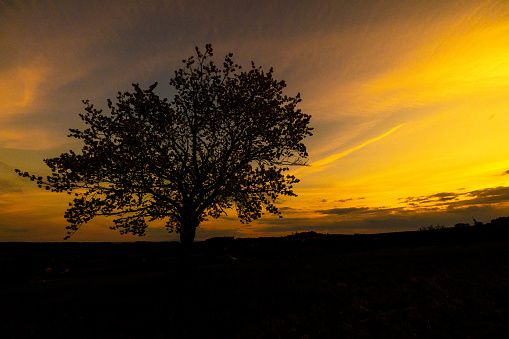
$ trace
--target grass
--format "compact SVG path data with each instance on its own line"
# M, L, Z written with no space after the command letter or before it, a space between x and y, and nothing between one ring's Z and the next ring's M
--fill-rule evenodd
M5 337L137 337L183 338L190 337L215 338L353 338L374 337L389 338L502 337L509 332L509 240L500 238L490 241L464 241L452 244L439 241L429 241L408 246L409 239L378 247L361 236L359 243L368 244L347 252L341 249L342 240L328 241L302 241L296 236L297 241L290 244L284 239L260 239L227 241L214 247L197 244L196 253L188 267L178 266L174 248L168 244L121 245L103 244L100 251L92 245L68 245L61 262L80 252L70 271L65 271L63 267L51 273L44 273L43 264L36 268L28 265L30 258L46 258L46 263L56 263L42 248L23 251L22 255L12 249L3 252L3 267L12 267L12 262L23 262L32 273L4 282L0 294L0 329ZM414 232L411 237L429 236L428 232Z

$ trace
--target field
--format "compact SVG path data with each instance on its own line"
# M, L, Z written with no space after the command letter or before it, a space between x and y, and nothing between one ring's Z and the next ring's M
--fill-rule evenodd
M280 238L241 239L217 238L197 243L190 259L182 258L177 243L105 243L83 244L74 243L52 244L1 243L0 264L4 277L0 285L0 330L4 338L19 337L113 338L117 337L176 338L196 337L207 338L351 338L374 337L388 338L503 337L509 333L509 240L506 228L472 227L462 229L447 229L372 235L355 235L347 236L306 233Z

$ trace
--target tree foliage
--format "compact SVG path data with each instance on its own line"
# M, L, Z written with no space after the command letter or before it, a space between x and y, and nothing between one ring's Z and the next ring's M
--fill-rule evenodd
M227 55L219 68L211 59L213 52L210 44L203 53L196 47L196 55L183 61L184 67L177 70L170 82L176 93L171 101L154 93L157 83L144 90L136 83L133 92L118 93L117 102L108 101L108 113L84 100L85 113L79 115L88 127L83 130L71 128L69 137L81 140L84 144L80 154L70 151L57 157L44 160L53 173L45 178L16 170L20 176L28 177L42 188L76 195L64 216L69 221L67 238L90 220L99 215L115 216L113 229L118 229L122 233L144 235L148 221L165 220L168 230L178 232L183 243L193 242L196 227L209 217L218 218L231 208L235 208L241 222L247 223L261 216L263 208L272 213L279 213L274 203L279 196L295 196L291 186L299 181L295 176L286 174L290 165L304 165L307 154L303 139L311 134L310 116L295 107L301 100L299 95L290 98L282 93L286 82L274 80L272 67L267 73L253 63L248 71L241 71L241 67L232 61L232 54Z

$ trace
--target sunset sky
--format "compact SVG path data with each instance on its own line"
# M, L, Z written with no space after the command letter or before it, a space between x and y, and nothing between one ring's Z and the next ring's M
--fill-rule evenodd
M287 81L287 95L302 94L301 109L312 116L313 136L307 139L310 166L292 170L302 181L294 188L299 197L279 200L283 219L267 215L249 225L241 225L233 211L226 217L203 223L197 233L197 240L224 235L240 237L276 236L305 231L352 234L403 231L436 224L451 226L459 222L472 223L472 218L485 222L501 216L509 216L509 1L461 0L249 1L15 1L0 1L0 241L60 241L66 235L64 214L71 197L44 191L14 173L15 168L44 176L49 173L42 160L72 149L78 151L82 144L66 137L70 128L84 128L78 114L84 111L81 100L88 99L98 107L106 108L106 99L114 99L118 91L132 90L131 83L140 83L144 88L158 80L158 95L171 97L169 79L184 59L194 54L194 47L212 43L218 63L230 51L238 63L248 66L251 61L267 69L274 66L276 78ZM75 241L177 240L160 225L149 226L147 237L123 236L109 229L111 218L100 217L85 225L70 240Z

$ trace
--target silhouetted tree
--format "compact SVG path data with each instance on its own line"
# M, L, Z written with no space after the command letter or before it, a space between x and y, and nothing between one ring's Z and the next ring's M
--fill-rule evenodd
M115 216L113 229L117 229L123 234L128 233L144 235L147 225L146 221L165 220L168 230L179 232L182 245L190 245L194 240L196 227L209 217L217 218L234 207L241 222L245 223L261 217L263 207L269 212L280 214L274 203L279 195L296 196L291 187L300 180L285 173L290 165L304 165L308 154L302 140L311 134L310 117L296 108L301 96L289 97L282 94L286 82L274 80L272 67L267 73L253 64L247 72L232 61L232 53L225 57L222 67L216 66L209 58L214 54L211 45L207 45L204 53L197 48L195 56L183 61L186 66L178 70L170 81L176 92L171 102L154 93L157 82L144 91L135 83L133 92L119 93L115 105L108 99L109 114L85 101L85 113L79 116L89 127L83 130L71 129L70 137L80 139L84 144L80 154L70 151L57 157L44 160L53 173L45 179L17 170L18 174L37 182L39 187L58 192L65 192L76 195L65 215L69 224L66 239L77 231L82 225L98 215Z

